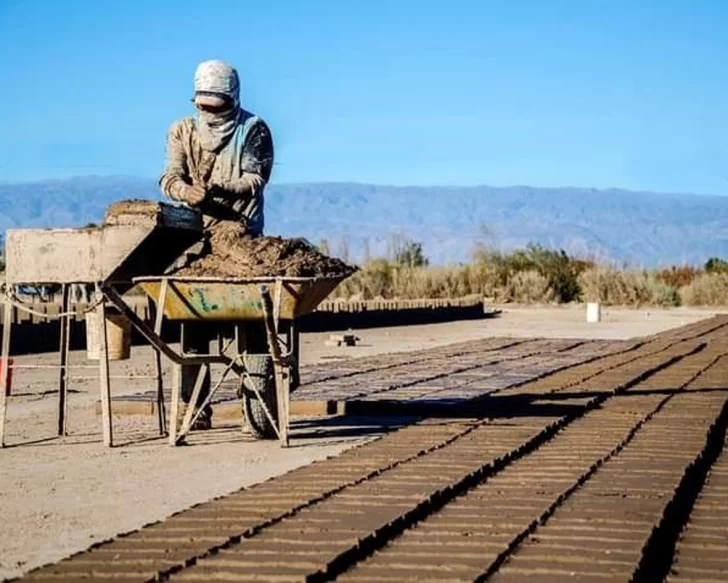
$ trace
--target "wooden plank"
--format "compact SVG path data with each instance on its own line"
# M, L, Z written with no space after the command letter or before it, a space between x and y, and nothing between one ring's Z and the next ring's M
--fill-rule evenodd
M163 376L161 356L161 353L155 346L151 345L154 361L155 381L157 401L157 408L158 426L160 435L166 434L166 420L164 396ZM161 338L162 322L161 308L157 313L157 306L151 298L147 298L149 321L155 321L155 326L154 330ZM166 279L162 287L162 292L166 295ZM160 306L164 305L163 298L164 297L160 296Z
M171 402L170 409L170 413L168 423L169 444L175 446L177 442L177 433L179 409L179 403L181 394L182 372L182 366L175 363L173 365Z
M12 325L4 325L3 327L1 357L2 357L2 370L0 374L0 448L5 447L5 429L7 409L7 387L9 375L9 368L8 364L10 347ZM12 306L7 301L4 306L4 322L10 322Z
M102 409L102 429L104 446L113 447L113 436L111 403L108 351L106 331L106 312L105 301L101 301L96 309L98 322L97 322L99 337L99 369L100 391L100 398Z
M70 338L70 317L65 317L60 320L60 359L59 382L58 421L58 435L63 436L67 435L67 403L68 381L69 342ZM61 313L67 312L70 307L70 286L64 283L62 287L61 309Z

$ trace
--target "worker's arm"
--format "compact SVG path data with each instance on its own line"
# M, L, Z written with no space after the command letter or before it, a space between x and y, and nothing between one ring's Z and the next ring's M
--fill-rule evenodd
M159 183L164 195L174 200L189 202L192 181L187 161L187 156L183 147L184 133L183 121L178 121L171 126L167 136L166 155L166 164L164 172L160 178Z
M270 130L266 124L261 120L250 129L243 150L241 164L243 172L242 176L235 178L217 186L228 192L245 199L254 197L258 195L270 178L274 155L272 138Z

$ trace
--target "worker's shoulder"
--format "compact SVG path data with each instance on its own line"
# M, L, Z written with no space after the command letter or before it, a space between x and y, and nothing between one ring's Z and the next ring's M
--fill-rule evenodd
M265 131L270 133L270 128L266 121L260 116L247 110L243 110L243 123L249 126L250 130Z
M188 116L177 120L172 123L169 129L169 135L180 136L187 135L195 130L195 121L193 116Z

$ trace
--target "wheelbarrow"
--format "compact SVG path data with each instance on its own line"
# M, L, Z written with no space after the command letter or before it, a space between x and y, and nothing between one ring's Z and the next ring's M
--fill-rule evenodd
M279 438L284 445L288 443L289 409L290 393L297 387L299 375L298 364L299 334L296 319L313 311L348 274L334 277L273 277L237 278L161 276L136 277L132 280L155 302L157 317L153 331L139 319L112 288L105 290L106 297L156 346L176 363L169 420L169 438L172 445L182 441L229 374L239 376L243 410L248 428L254 437L262 439ZM209 322L219 330L218 354L205 355L177 355L160 338L162 318L185 322ZM179 429L177 423L181 391L181 367L185 362L201 365L188 406ZM194 410L212 363L225 363L225 370L198 408ZM250 352L249 346L261 346L261 342L251 342L250 332L261 334L265 330L267 352Z

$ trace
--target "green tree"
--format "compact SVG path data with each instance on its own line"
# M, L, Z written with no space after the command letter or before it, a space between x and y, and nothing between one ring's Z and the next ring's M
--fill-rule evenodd
M709 273L728 273L728 261L717 257L712 257L707 260L705 267L705 271Z
M418 242L407 240L403 244L395 253L394 257L394 261L397 266L406 267L423 267L429 265L429 259L424 255L422 244Z

